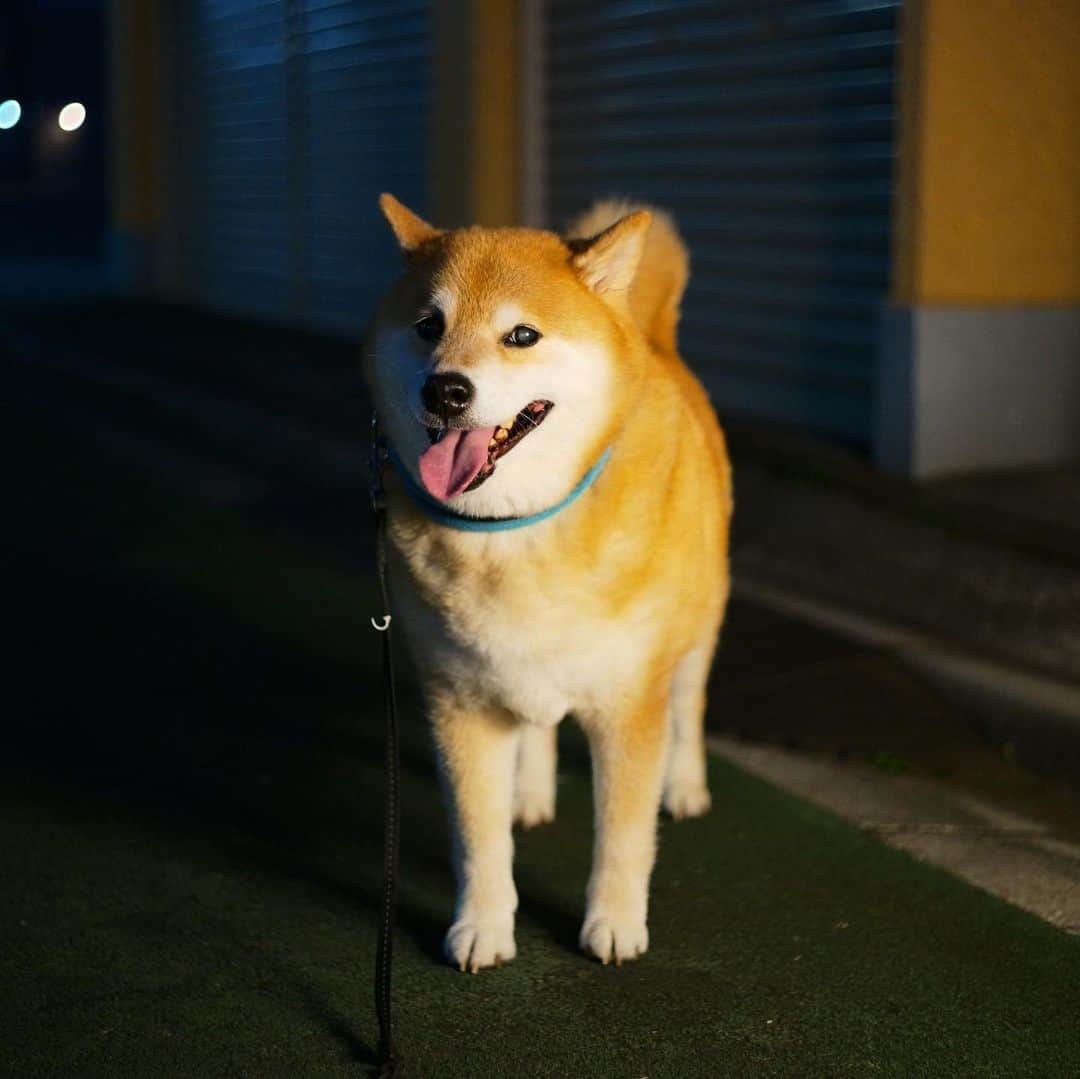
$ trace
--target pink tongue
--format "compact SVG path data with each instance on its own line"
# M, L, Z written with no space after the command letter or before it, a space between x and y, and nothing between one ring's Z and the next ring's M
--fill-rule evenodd
M466 489L487 461L489 443L494 434L495 428L489 427L473 430L447 429L439 441L431 445L419 458L419 473L424 486L431 495L440 500L452 498Z

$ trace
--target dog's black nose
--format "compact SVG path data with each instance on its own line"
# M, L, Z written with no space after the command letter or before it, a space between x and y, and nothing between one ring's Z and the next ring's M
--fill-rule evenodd
M462 415L474 397L474 387L470 380L463 375L455 373L442 373L429 376L421 388L421 398L425 407L430 413L446 418Z

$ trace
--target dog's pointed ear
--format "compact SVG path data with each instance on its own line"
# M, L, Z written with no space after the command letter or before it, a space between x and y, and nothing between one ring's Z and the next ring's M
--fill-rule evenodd
M599 294L629 290L639 264L652 217L648 211L642 210L628 214L591 239L572 241L572 264L585 284Z
M394 233L400 247L405 254L409 254L424 243L442 234L442 230L437 229L411 211L392 195L384 192L379 198L379 206Z

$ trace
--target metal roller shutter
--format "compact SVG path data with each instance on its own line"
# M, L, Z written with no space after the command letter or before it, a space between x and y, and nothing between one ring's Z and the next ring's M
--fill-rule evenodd
M178 151L182 285L194 298L219 306L263 315L288 310L291 299L286 188L285 47L283 7L279 0L255 0L177 4L182 20L178 41L182 47L177 112L181 127Z
M672 209L691 247L693 269L681 331L682 351L703 379L719 407L804 425L861 443L869 438L878 313L888 285L895 76L898 0L841 0L703 3L686 0L549 0L546 19L544 90L547 214L559 226L599 196L621 195Z
M304 17L296 20L295 48L303 58L304 131L303 236L306 243L306 304L309 317L318 324L361 329L375 298L399 266L399 256L375 203L380 191L391 190L408 205L423 213L427 201L426 118L428 106L430 53L427 0L393 0L383 3L306 0Z
M181 126L177 145L180 264L183 289L197 300L252 315L307 323L353 334L362 327L376 297L396 268L397 256L375 203L379 191L390 189L422 213L426 203L426 130L430 68L427 0L202 0L176 5L178 51L177 110Z

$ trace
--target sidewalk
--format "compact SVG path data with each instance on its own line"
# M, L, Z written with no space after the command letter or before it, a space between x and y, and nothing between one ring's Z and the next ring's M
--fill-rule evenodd
M776 591L927 635L945 648L1044 677L1080 691L1080 461L1069 467L947 479L918 484L879 473L855 453L766 425L732 421L726 423L740 478L735 554L738 576L758 591Z
M944 869L1072 934L1080 934L1080 845L1060 839L1049 825L1008 811L958 790L956 786L919 777L901 776L770 746L712 737L709 748L725 760L832 811L896 847Z
M374 600L362 482L364 425L351 379L351 349L180 314L66 327L39 360L8 352L9 438L26 450L6 458L15 579L10 604L23 647L12 666L3 784L0 962L8 999L0 1009L0 1070L15 1075L295 1076L363 1073L374 1031L368 1004L378 869L380 777L375 650L364 627ZM714 679L709 723L741 766L713 762L713 812L701 821L662 824L647 958L616 971L585 962L574 946L591 841L588 771L580 740L568 726L562 744L558 821L519 838L520 958L501 972L464 979L437 957L451 902L445 832L428 742L405 678L403 905L396 996L401 1040L414 1075L719 1076L825 1074L1046 1076L1080 1071L1080 940L880 841L877 836L747 773L771 756L805 753L834 788L841 772L875 777L895 789L932 780L1035 821L1038 835L1068 837L1078 815L1064 765L1070 740L999 743L1003 723L874 650L741 601L735 602ZM1041 751L1048 781L1016 763Z

